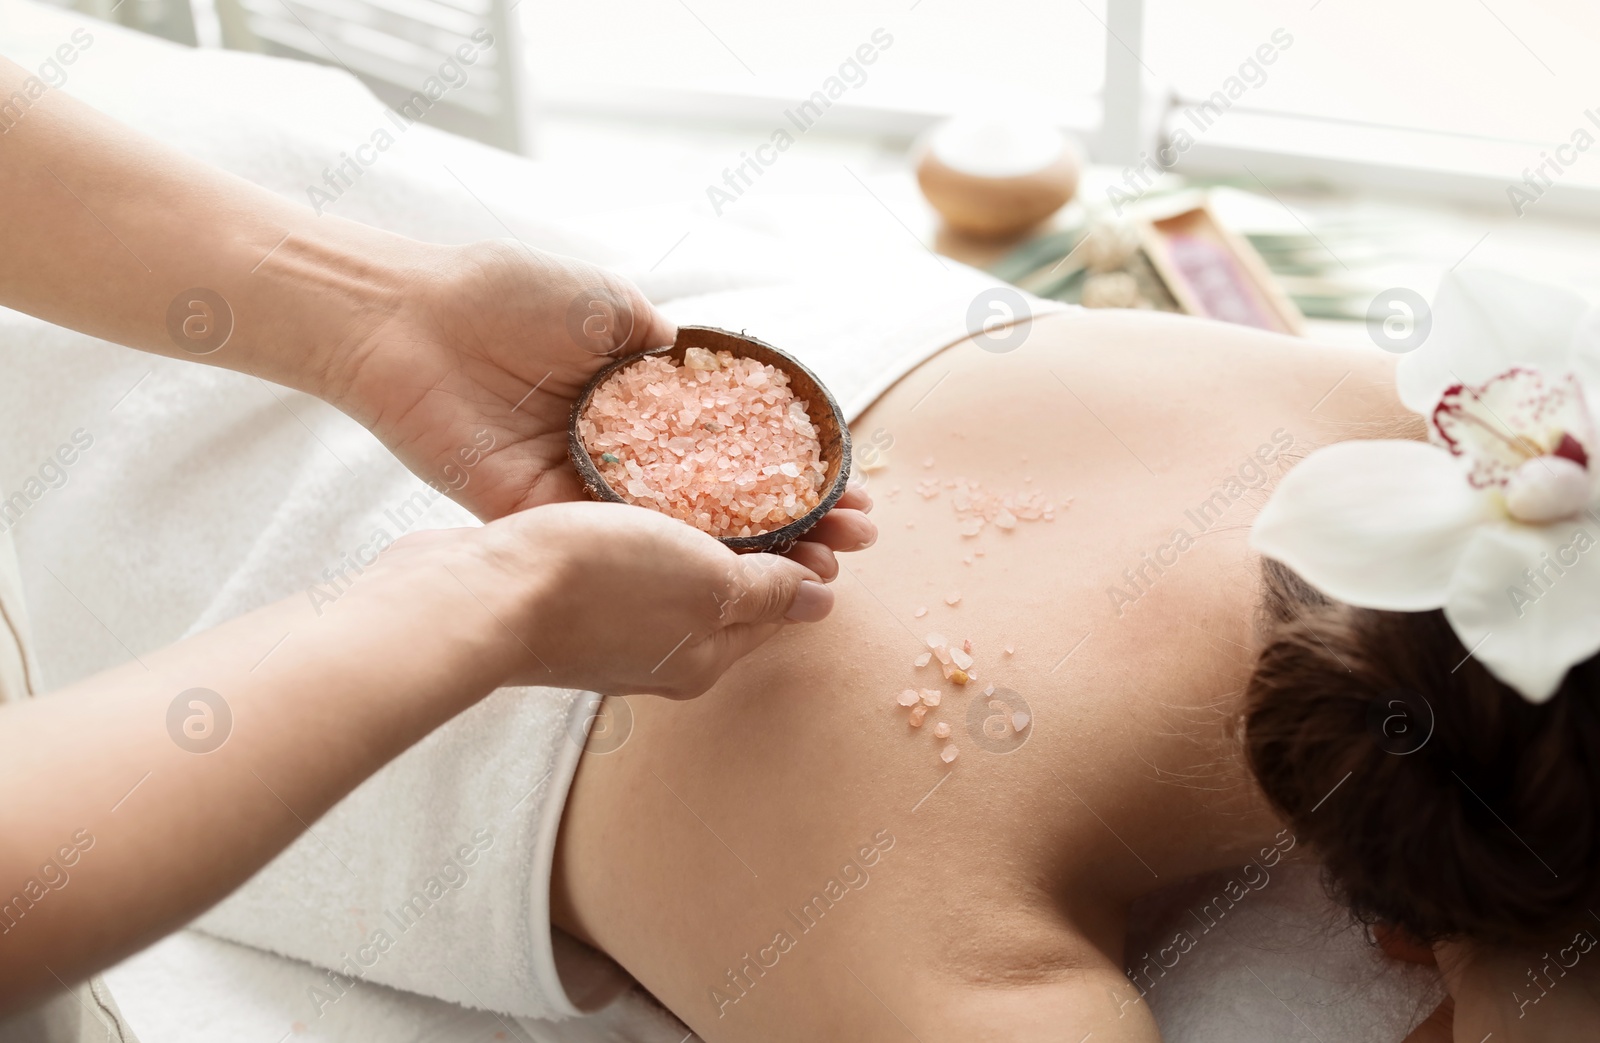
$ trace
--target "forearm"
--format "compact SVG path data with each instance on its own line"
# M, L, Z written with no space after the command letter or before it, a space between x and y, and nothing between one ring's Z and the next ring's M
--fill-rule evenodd
M90 974L190 920L239 885L374 770L501 683L515 669L514 643L487 608L461 584L486 585L459 562L386 577L375 572L319 616L304 598L292 598L54 694L0 711L0 1009L35 993ZM198 688L219 694L231 718L207 717L182 694Z
M318 373L394 308L424 272L428 252L409 240L301 206L136 133L55 89L29 100L29 72L0 58L0 102L20 96L0 121L0 197L6 199L5 250L0 253L0 303L82 332L163 355L198 359L311 391ZM196 287L214 292L226 306L209 317L210 303L191 304Z

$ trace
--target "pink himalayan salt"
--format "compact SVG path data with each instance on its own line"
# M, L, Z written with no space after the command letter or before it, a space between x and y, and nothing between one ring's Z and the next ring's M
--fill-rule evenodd
M921 728L927 713L928 707L922 705L918 705L911 710L907 720L910 726L916 728Z
M992 524L1005 531L1013 530L1020 521L1053 520L1057 505L1035 489L1018 493L995 494L984 490L980 483L961 478L944 482L945 487L953 490L949 500L956 515L959 535L969 538L979 535L987 524ZM937 482L932 493L923 493L929 498L937 494Z
M618 371L598 388L578 423L580 437L605 482L627 501L668 514L715 536L749 536L776 529L806 514L820 503L827 467L805 401L796 398L785 372L755 360L691 347L682 366L665 356L648 356Z
M1005 655L1014 655L1014 646L1009 643L1005 645L1003 650Z
M921 618L927 614L928 610L925 606L919 606L914 613L914 618Z
M972 643L970 638L964 638L962 642L962 650L965 652L970 654L972 650Z
M996 689L996 687L992 682L985 687L982 694L986 697L993 696Z
M1027 728L1031 719L1027 713L1019 711L1012 714L1011 721L1014 730L1019 733Z
M906 689L901 692L896 700L898 705L909 708L917 705L920 700L919 693L911 689Z
M951 726L946 722L939 722L934 726L933 733L937 738L948 738L951 733Z
M944 596L944 600L946 604L953 607L960 603L961 597L960 592L952 592Z
M959 749L953 744L944 747L939 754L941 761L947 764L952 763L959 755Z
M926 666L932 658L932 652L924 652L914 658L914 663L915 667L920 668Z
M974 661L971 656L961 649L952 649L950 652L952 662L955 667L962 670L970 671L974 663Z
M940 704L942 695L938 690L925 688L919 691L920 700L926 707L935 707Z

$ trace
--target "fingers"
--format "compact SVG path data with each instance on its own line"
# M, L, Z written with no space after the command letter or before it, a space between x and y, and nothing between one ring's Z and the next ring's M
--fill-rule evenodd
M833 592L820 581L802 580L782 617L789 622L808 623L819 622L831 612L834 601Z
M817 574L798 562L771 554L753 554L741 557L731 579L729 596L721 605L720 614L724 626L740 624L780 624L784 622L818 622L832 610L833 596Z
M839 565L833 550L824 544L816 542L806 541L795 545L786 555L791 560L807 568L825 582L831 582L836 579L839 571Z
M628 283L627 287L632 313L632 326L625 344L621 346L624 354L672 344L676 340L677 326L660 313L636 287Z
M823 544L835 551L844 552L866 549L875 542L878 534L877 527L863 510L836 508L823 517L812 530L806 533L806 540Z
M868 512L872 509L873 503L865 485L853 481L848 484L844 493L836 504L834 509L848 509Z

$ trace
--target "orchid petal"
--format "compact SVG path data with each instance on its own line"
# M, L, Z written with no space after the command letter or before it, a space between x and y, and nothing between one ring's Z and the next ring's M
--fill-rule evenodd
M1459 561L1476 527L1499 516L1491 495L1468 484L1463 466L1445 450L1425 443L1406 441L1349 441L1318 449L1286 474L1253 525L1251 541L1256 550L1289 566L1308 582L1331 597L1362 607L1419 612L1443 606Z
M1556 374L1570 370L1575 333L1590 310L1586 302L1574 292L1493 272L1475 271L1448 274L1441 284L1432 306L1432 328L1425 344L1402 358L1396 370L1396 386L1403 404L1426 417L1445 390L1458 383L1481 384L1518 364Z
M1600 652L1600 556L1590 553L1600 542L1600 528L1590 519L1540 526L1508 523L1482 527L1466 548L1445 605L1446 616L1462 644L1500 680L1534 703L1544 703L1558 690L1569 668Z
M1479 487L1503 486L1525 461L1563 450L1564 436L1573 439L1566 450L1578 465L1587 465L1589 453L1597 447L1582 385L1572 373L1552 374L1516 366L1477 386L1455 385L1445 391L1431 415L1430 435L1453 453L1471 460L1470 480Z

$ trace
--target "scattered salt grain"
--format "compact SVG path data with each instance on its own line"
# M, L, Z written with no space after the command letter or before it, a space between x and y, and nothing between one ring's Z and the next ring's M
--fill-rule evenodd
M970 638L964 638L962 642L962 650L967 653L972 653L972 643Z
M925 719L927 712L927 707L923 705L918 705L911 710L908 718L908 722L911 727L917 728L921 727Z
M1014 649L1013 645L1008 643L1009 644L1005 645L1003 650L1005 655L1014 655Z
M914 690L910 689L906 689L899 694L896 700L897 704L907 708L916 706L920 700L919 694Z
M925 606L919 606L914 613L914 618L921 618L927 614L928 610Z
M930 661L932 656L932 652L923 652L914 658L914 665L918 668L925 667Z
M956 760L959 755L959 751L957 747L953 745L948 745L943 748L939 754L941 761L948 764Z
M953 607L961 602L961 595L957 592L953 592L946 595L944 598L946 604Z
M982 694L986 697L993 696L996 690L996 686L992 683L987 685Z
M934 726L933 733L937 738L948 738L951 733L951 726L946 722L939 722Z
M931 455L923 460L923 468L931 468L935 465L935 460Z
M922 703L926 706L931 707L935 707L939 705L941 700L941 693L935 689L921 689L918 694Z
M970 670L974 662L970 655L960 649L952 649L950 652L953 664L959 669L966 671Z
M1018 711L1012 714L1012 725L1015 731L1019 733L1025 730L1028 726L1030 722L1030 716L1026 713Z

